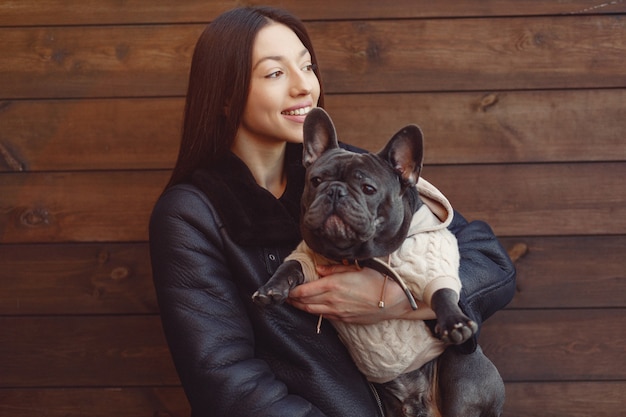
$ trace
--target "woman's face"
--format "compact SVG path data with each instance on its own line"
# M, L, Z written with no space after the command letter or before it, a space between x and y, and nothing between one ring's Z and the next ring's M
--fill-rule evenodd
M272 23L258 31L253 48L250 89L241 124L237 133L238 140L265 142L303 142L303 124L306 113L317 104L320 92L320 84L313 70L310 54L295 33L283 24Z

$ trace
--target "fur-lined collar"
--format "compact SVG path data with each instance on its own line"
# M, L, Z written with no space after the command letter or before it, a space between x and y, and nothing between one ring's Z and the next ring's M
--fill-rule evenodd
M207 195L220 217L230 237L236 242L245 246L258 245L289 244L296 245L301 238L299 226L300 210L300 202L304 179L304 168L302 164L302 144L287 144L285 163L287 178L287 186L283 195L278 200L268 191L258 185L245 163L231 153L209 169L196 170L191 181Z

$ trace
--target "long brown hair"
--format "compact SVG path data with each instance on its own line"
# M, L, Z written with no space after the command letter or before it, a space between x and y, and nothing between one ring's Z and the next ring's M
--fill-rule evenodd
M228 11L220 15L207 26L197 41L192 58L185 107L182 137L177 160L167 187L179 183L189 181L191 175L196 169L209 166L229 152L242 117L249 91L251 74L253 45L258 32L272 21L283 24L293 30L310 54L314 65L314 71L320 82L320 97L317 105L323 106L323 91L315 53L311 40L303 23L295 16L284 10L271 7L243 7Z

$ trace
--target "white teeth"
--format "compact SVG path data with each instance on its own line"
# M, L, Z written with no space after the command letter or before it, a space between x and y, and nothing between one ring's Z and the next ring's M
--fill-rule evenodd
M282 114L294 116L294 115L301 116L306 115L311 109L310 105L306 107L294 110L286 111L282 112Z

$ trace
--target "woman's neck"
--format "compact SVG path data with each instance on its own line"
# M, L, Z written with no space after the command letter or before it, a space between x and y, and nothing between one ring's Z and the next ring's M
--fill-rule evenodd
M284 170L284 165L286 146L286 142L278 143L274 146L267 146L267 143L262 146L255 146L258 144L247 142L243 143L236 140L230 150L236 155L247 165L258 185L266 189L277 198L281 197L286 187L286 176Z

